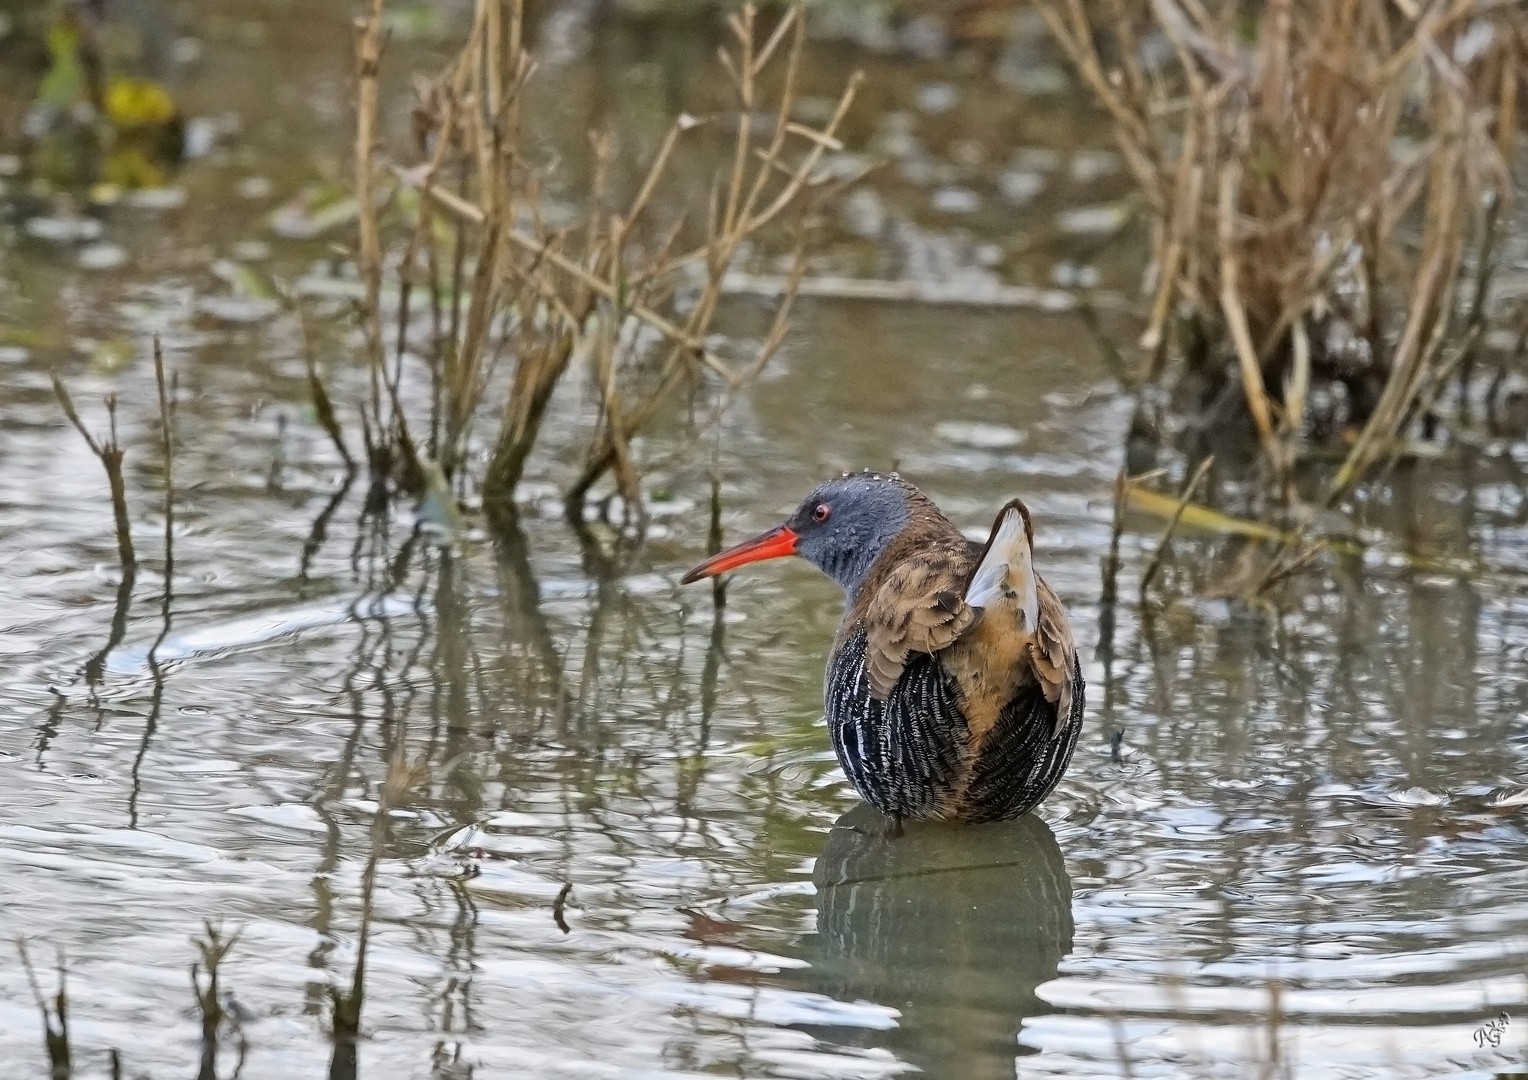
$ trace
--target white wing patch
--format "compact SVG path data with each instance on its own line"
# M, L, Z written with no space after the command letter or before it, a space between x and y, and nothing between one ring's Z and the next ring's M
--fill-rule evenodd
M1033 633L1038 626L1039 598L1032 560L1032 539L1027 509L1016 500L1005 507L996 523L981 561L966 590L965 601L970 607L982 609L1004 604L1014 605L1024 631Z

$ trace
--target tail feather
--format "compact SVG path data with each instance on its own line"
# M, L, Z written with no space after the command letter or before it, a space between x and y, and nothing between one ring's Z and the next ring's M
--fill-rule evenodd
M1032 553L1033 535L1028 509L1021 500L1014 499L1004 506L996 518L989 539L965 592L965 601L970 607L982 609L1005 603L1013 605L1022 620L1023 629L1032 633L1038 626L1039 594L1033 568Z

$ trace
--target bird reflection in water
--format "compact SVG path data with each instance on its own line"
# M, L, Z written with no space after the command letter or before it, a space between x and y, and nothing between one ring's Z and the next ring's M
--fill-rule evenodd
M899 1028L889 1032L842 1028L814 1029L825 1040L845 1046L884 1047L933 1078L956 1080L1013 1080L1017 1073L1018 1035L1023 1019L1049 1011L1035 988L1056 977L1059 963L1073 945L1070 879L1051 827L1033 813L1015 821L973 827L943 823L909 823L901 836L890 836L882 817L863 804L838 820L815 867L817 929L803 946L811 967L798 973L811 990L842 1000L868 1000L900 1010Z

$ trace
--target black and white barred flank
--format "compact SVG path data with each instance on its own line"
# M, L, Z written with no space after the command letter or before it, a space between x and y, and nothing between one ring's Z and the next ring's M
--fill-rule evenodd
M1038 684L1028 688L1004 708L994 729L982 741L980 758L968 765L971 741L955 681L932 654L909 655L900 679L884 703L870 694L865 666L866 633L859 628L831 658L824 687L830 738L840 765L859 796L882 813L907 818L951 816L956 809L966 821L989 821L1017 818L1041 802L1061 780L1081 732L1085 689L1079 663L1074 659L1072 709L1058 737L1055 733L1056 706L1046 701ZM970 776L957 806L948 805L948 799L969 768Z

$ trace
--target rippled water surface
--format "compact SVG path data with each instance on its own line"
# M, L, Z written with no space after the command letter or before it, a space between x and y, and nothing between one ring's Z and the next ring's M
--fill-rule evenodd
M115 1047L129 1076L192 1076L200 1049L189 971L204 920L241 932L221 977L246 1018L244 1078L322 1076L329 1065L328 987L349 985L380 782L396 745L429 768L392 816L377 874L359 1071L368 1078L758 1076L868 1079L915 1072L961 1080L1034 1076L1482 1076L1528 1069L1528 599L1528 508L1511 462L1425 462L1397 477L1381 518L1396 548L1489 556L1503 574L1459 579L1358 557L1305 579L1268 610L1213 597L1237 568L1234 546L1185 534L1166 573L1172 604L1143 623L1135 597L1161 523L1134 519L1123 536L1118 605L1103 605L1102 571L1132 403L1084 325L1071 314L802 300L782 355L734 408L719 438L660 432L646 442L655 528L634 562L612 564L604 525L582 544L544 494L569 468L553 449L534 467L517 528L475 519L458 550L443 553L416 534L407 505L369 519L307 403L299 328L288 317L206 303L234 296L219 258L294 278L332 256L325 241L283 241L268 230L270 212L345 155L348 33L342 5L210 3L187 24L204 49L176 86L193 115L223 118L219 146L182 171L183 207L113 209L104 236L128 255L121 270L80 269L77 249L26 234L24 203L9 201L0 264L0 895L5 933L27 937L47 988L55 948L68 958L72 1040L80 1075L104 1076ZM760 566L734 579L724 611L677 577L703 553L713 452L732 538L766 527L832 470L897 463L963 527L984 528L1005 498L1022 493L1037 519L1040 568L1070 608L1090 689L1087 725L1069 776L1035 817L991 827L914 827L892 838L849 791L829 752L820 704L821 664L840 611L835 588L802 564ZM914 168L873 178L880 243L837 239L848 270L885 277L992 273L981 245L999 245L1005 279L1049 287L1059 215L1120 194L1075 162L1107 138L1093 114L947 63L864 57L875 89L856 140L912 131L979 204L968 220ZM544 26L554 120L582 131L613 97L630 110L680 99L711 44L649 30L600 31L573 7ZM58 412L47 372L66 375L89 425L104 427L101 393L118 393L140 573L123 588L100 467ZM147 336L159 332L180 380L173 580L163 575L163 491ZM41 1026L23 970L11 951L0 960L0 1055L6 1076L45 1075ZM1017 208L1003 168L1035 162L1053 187ZM740 338L763 333L769 305L737 298L722 328ZM1129 252L1080 254L1121 290ZM842 73L845 49L815 53L825 89ZM426 64L438 43L398 41L398 53ZM583 409L575 389L553 422L572 429ZM1497 1047L1476 1032L1505 1014Z

